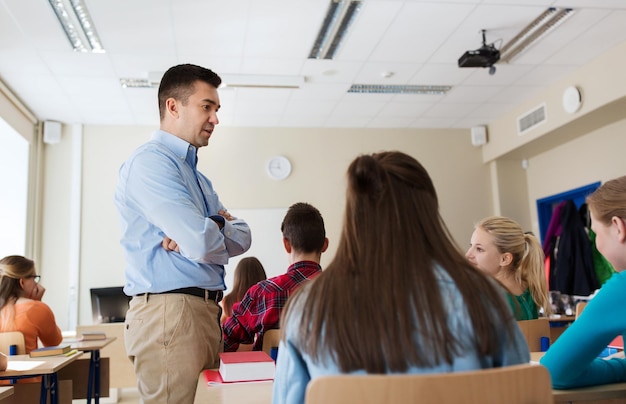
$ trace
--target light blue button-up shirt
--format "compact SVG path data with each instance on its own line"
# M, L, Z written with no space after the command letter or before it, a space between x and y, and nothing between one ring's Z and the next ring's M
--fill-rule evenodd
M223 265L227 263L229 258L244 253L251 246L251 232L246 222L239 219L225 222L221 231L214 219L220 210L224 208L207 177L196 171L197 157L196 147L169 133L159 130L153 134L151 140L137 149L120 169L114 200L119 213L122 231L121 243L126 255L126 283L124 289L127 296L150 292L157 293L184 287L197 287L212 290L225 290ZM165 236L175 241L180 249L180 253L165 250L160 244Z

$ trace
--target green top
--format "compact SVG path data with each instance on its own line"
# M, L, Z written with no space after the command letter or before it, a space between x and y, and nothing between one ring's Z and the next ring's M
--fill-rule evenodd
M507 298L515 316L516 320L527 320L538 319L538 312L537 307L533 299L529 289L527 288L522 295L516 296L507 291Z

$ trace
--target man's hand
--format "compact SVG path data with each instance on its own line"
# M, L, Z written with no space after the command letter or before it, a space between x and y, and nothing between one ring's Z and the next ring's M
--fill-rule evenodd
M162 242L162 246L165 250L170 251L174 251L180 253L180 251L179 247L175 241L166 236L165 235Z
M225 210L220 210L219 209L218 214L223 217L228 221L231 221L237 219L231 215L230 214L230 213Z

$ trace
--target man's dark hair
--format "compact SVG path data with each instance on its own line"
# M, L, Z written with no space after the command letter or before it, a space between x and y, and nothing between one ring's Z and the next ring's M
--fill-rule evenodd
M209 69L199 66L191 64L183 64L174 66L167 70L163 76L160 83L158 93L158 102L160 119L163 119L165 115L165 103L167 99L172 98L179 100L185 105L189 96L194 92L194 88L196 81L202 81L216 88L221 85L221 79L216 73Z
M321 252L324 245L326 236L323 218L320 212L314 207L307 203L300 202L293 205L289 208L285 216L281 225L281 230L284 236L290 243L293 249L304 253Z

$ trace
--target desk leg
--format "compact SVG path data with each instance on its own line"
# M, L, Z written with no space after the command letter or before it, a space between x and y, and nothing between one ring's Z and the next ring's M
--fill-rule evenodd
M87 396L87 403L91 403L91 398L94 397L95 404L99 404L100 392L100 350L93 350L91 353L89 371L88 389Z
M58 404L58 378L56 372L51 374L46 374L42 375L40 397L40 404L47 404L48 392L50 396L50 404Z
M101 381L101 377L100 372L101 374L100 363L100 350L96 350L92 352L92 357L95 358L94 361L95 370L94 379L95 386L94 387L94 394L95 398L94 400L95 404L99 404Z

